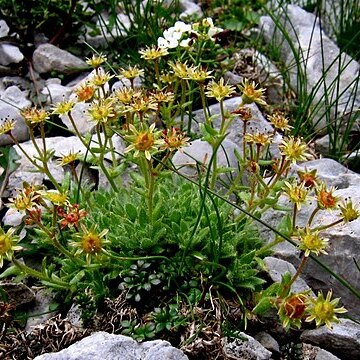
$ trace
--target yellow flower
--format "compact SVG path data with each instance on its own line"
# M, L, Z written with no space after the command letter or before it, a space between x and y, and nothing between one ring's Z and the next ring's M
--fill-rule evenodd
M301 210L301 204L303 204L306 202L308 193L309 193L309 190L305 188L304 183L299 184L295 183L290 183L285 181L284 183L285 187L285 192L291 202L296 205L297 210Z
M60 206L66 205L68 202L68 195L66 192L62 193L56 190L47 190L49 191L44 191L42 194L44 198L50 201L53 205Z
M280 151L283 156L285 156L285 159L291 161L292 163L296 163L298 161L302 161L306 160L312 156L307 152L308 148L306 143L302 142L303 141L299 138L290 137L288 138L283 140L281 144L279 146Z
M105 229L99 233L98 233L96 229L98 226L94 225L88 230L84 224L80 224L82 231L83 232L75 234L75 241L70 242L70 245L77 248L75 255L83 254L87 255L86 256L87 265L91 263L91 256L97 256L101 253L106 253L104 246L105 244L109 244L110 242L104 238L108 234L108 229Z
M107 61L107 57L101 54L95 54L91 57L93 58L87 58L86 63L91 66L91 67L96 68L100 67L103 63Z
M332 209L336 207L339 198L333 195L333 193L335 190L334 186L330 189L327 189L325 184L321 184L321 185L317 187L315 191L318 205L320 209Z
M174 74L170 73L162 73L160 77L161 82L169 84L173 83L176 79L176 76Z
M106 123L115 119L117 114L116 113L114 106L114 100L110 98L104 98L106 99L101 99L97 102L93 102L91 106L88 110L91 120L95 121L97 123Z
M114 94L117 100L124 104L130 104L132 101L135 95L135 92L133 88L132 88L125 87L121 89L117 89Z
M187 79L189 78L188 74L189 72L189 68L186 63L186 62L183 63L179 61L175 62L177 63L169 62L169 66L170 66L175 76L181 79Z
M306 228L299 231L299 238L300 242L298 246L299 249L304 251L305 253L304 255L307 257L312 253L316 254L318 257L321 253L326 254L328 253L324 250L327 248L328 243L328 239L321 238L318 231L314 231L312 230L308 227L306 227Z
M162 57L168 55L168 52L166 48L161 48L154 46L150 47L152 48L148 47L144 50L144 49L139 51L140 55L141 53L141 58L152 61Z
M330 329L332 329L332 323L338 323L339 321L336 315L348 312L344 307L337 308L340 299L338 298L331 300L332 294L331 289L327 294L326 298L324 300L323 294L319 292L316 299L309 299L307 303L307 311L309 315L304 321L309 322L315 320L317 328L318 327L324 324Z
M280 319L285 330L288 330L291 326L295 326L300 329L302 321L305 315L306 306L306 302L308 298L308 295L304 293L299 293L297 294L292 294L288 296L280 302L278 313Z
M32 108L27 108L21 111L20 113L25 120L27 124L37 124L44 123L49 117L49 116L48 112L43 109L38 109L34 107L30 107Z
M132 67L130 66L126 69L121 69L119 78L125 78L130 80L143 75L144 74L144 70L143 69L139 69L136 65Z
M341 205L339 205L339 209L340 209L343 220L345 223L353 221L359 218L360 214L360 212L357 208L356 209L352 203L352 201L350 200L345 199Z
M67 114L71 111L75 104L73 101L68 101L64 100L64 101L57 103L53 108L52 114L56 114L61 115Z
M29 192L27 189L23 189L20 194L18 194L15 198L9 199L10 203L8 205L9 207L14 209L20 212L24 212L27 210L29 211L37 205L37 201L40 196L40 194L31 190Z
M5 234L5 231L0 226L0 268L2 268L4 258L11 260L14 251L20 250L23 248L20 246L16 245L19 239L18 236L14 235L14 232L17 230L14 228L10 228Z
M76 89L74 91L77 96L77 98L79 102L84 101L88 101L92 99L94 95L95 91L95 86L88 83L86 83L81 85Z
M248 143L253 143L260 146L264 146L270 143L272 138L272 134L269 134L261 133L258 132L253 134L250 133L246 133L244 137L244 141Z
M266 105L266 103L264 99L264 95L265 89L262 88L256 89L257 86L254 81L250 82L249 81L248 79L245 79L243 83L238 86L240 90L241 92L242 90L242 98L243 104L250 104L255 102L256 103L260 105Z
M15 125L15 120L11 119L7 120L5 120L0 126L0 135L9 134L10 134L13 129L14 131Z
M268 116L268 119L270 122L275 128L280 130L284 132L287 131L291 130L292 126L289 125L289 119L284 116L285 115L279 112L277 112L272 115Z
M103 73L105 72L100 72L96 74L95 74L90 81L90 84L92 84L95 86L102 86L109 82L109 81L115 76L108 73L109 72Z
M155 126L154 122L148 129L144 129L144 127L139 131L131 124L129 124L129 130L134 134L125 136L125 139L132 143L126 148L124 152L126 153L130 151L135 150L134 157L138 156L142 153L147 160L151 161L151 155L159 150L159 147L164 144L164 141L159 139L161 132L154 132Z
M74 163L75 161L79 159L79 152L75 153L71 151L68 154L64 155L59 159L56 161L58 162L58 166L65 166Z
M214 81L207 85L207 90L206 94L208 97L212 97L216 98L217 101L220 101L227 97L231 96L235 91L235 87L231 85L224 84L224 80L225 79L221 78L218 84Z
M191 80L198 82L203 82L207 79L212 78L212 76L210 75L212 72L213 71L208 71L204 68L199 66L197 67L192 67L188 68L188 78Z
M174 94L171 92L167 92L159 90L155 91L157 92L151 93L151 99L155 102L159 104L162 103L167 103L173 101L174 101Z
M170 152L176 150L180 150L178 151L182 152L182 147L186 146L188 145L187 141L191 139L190 138L185 136L185 133L180 131L179 129L172 127L174 128L168 129L163 131L162 136L165 142L165 143L161 148L162 150L165 149L169 150Z
M126 111L139 113L144 114L150 112L157 109L157 105L155 104L153 100L145 96L140 96L142 97L137 97L133 99L132 103L127 106L126 107Z

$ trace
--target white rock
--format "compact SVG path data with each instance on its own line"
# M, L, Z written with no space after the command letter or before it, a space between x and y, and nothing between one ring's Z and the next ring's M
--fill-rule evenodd
M21 91L17 86L12 86L7 88L4 92L0 93L0 121L1 123L6 120L15 120L15 128L12 133L16 139L20 142L27 140L29 138L28 129L23 118L20 114L20 110L30 106L31 102L27 98L27 91ZM0 146L8 145L13 143L8 135L0 135Z
M6 37L7 36L9 32L9 28L6 22L4 21L6 20L0 20L0 38Z
M124 360L187 360L188 358L182 351L171 346L169 342L161 340L157 340L139 343L127 336L110 334L104 332L97 332L84 339L59 352L44 354L37 357L33 360L100 360L98 359Z
M23 55L18 47L14 45L10 44L9 44L4 43L0 44L0 65L2 65L6 66L13 63L17 63L21 62L24 58L24 55Z

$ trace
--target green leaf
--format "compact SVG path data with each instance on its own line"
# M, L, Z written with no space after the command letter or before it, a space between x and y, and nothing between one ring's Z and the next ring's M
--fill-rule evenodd
M80 271L73 277L69 283L71 285L78 283L85 275L85 271L83 270Z
M253 309L252 312L257 315L262 315L264 314L273 307L273 297L269 297L265 296L267 297L262 297L258 303Z
M136 207L131 203L127 203L125 206L125 209L126 213L130 220L134 222L137 219L138 215Z
M219 135L219 132L210 125L206 123L202 123L200 126L200 130L206 135L209 134L207 135L215 136Z

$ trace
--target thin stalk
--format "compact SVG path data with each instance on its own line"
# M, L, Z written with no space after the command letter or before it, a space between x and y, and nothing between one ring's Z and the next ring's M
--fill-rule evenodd
M52 278L50 278L42 273L34 269L29 267L23 263L22 263L13 257L12 256L11 262L20 270L26 274L36 278L42 281L44 281L52 283L55 285L62 287L66 289L70 288L69 284L63 281Z
M288 284L287 283L284 290L286 290L290 289L293 284L297 279L300 275L306 264L308 259L309 258L304 255L303 255L299 266L296 272L293 276Z

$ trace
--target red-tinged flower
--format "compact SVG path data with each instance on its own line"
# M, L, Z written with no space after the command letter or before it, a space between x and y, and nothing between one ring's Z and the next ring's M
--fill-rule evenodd
M286 330L293 326L300 328L303 319L305 315L306 306L306 302L308 298L308 295L304 293L300 293L296 294L292 294L287 297L281 301L278 312L279 317L282 322L283 326Z
M61 229L65 229L68 225L69 228L74 227L77 231L78 229L79 221L87 215L87 213L85 209L79 209L79 204L74 204L67 207L67 211L63 210L65 209L61 207L58 208L57 213L59 216L63 218L60 222Z

